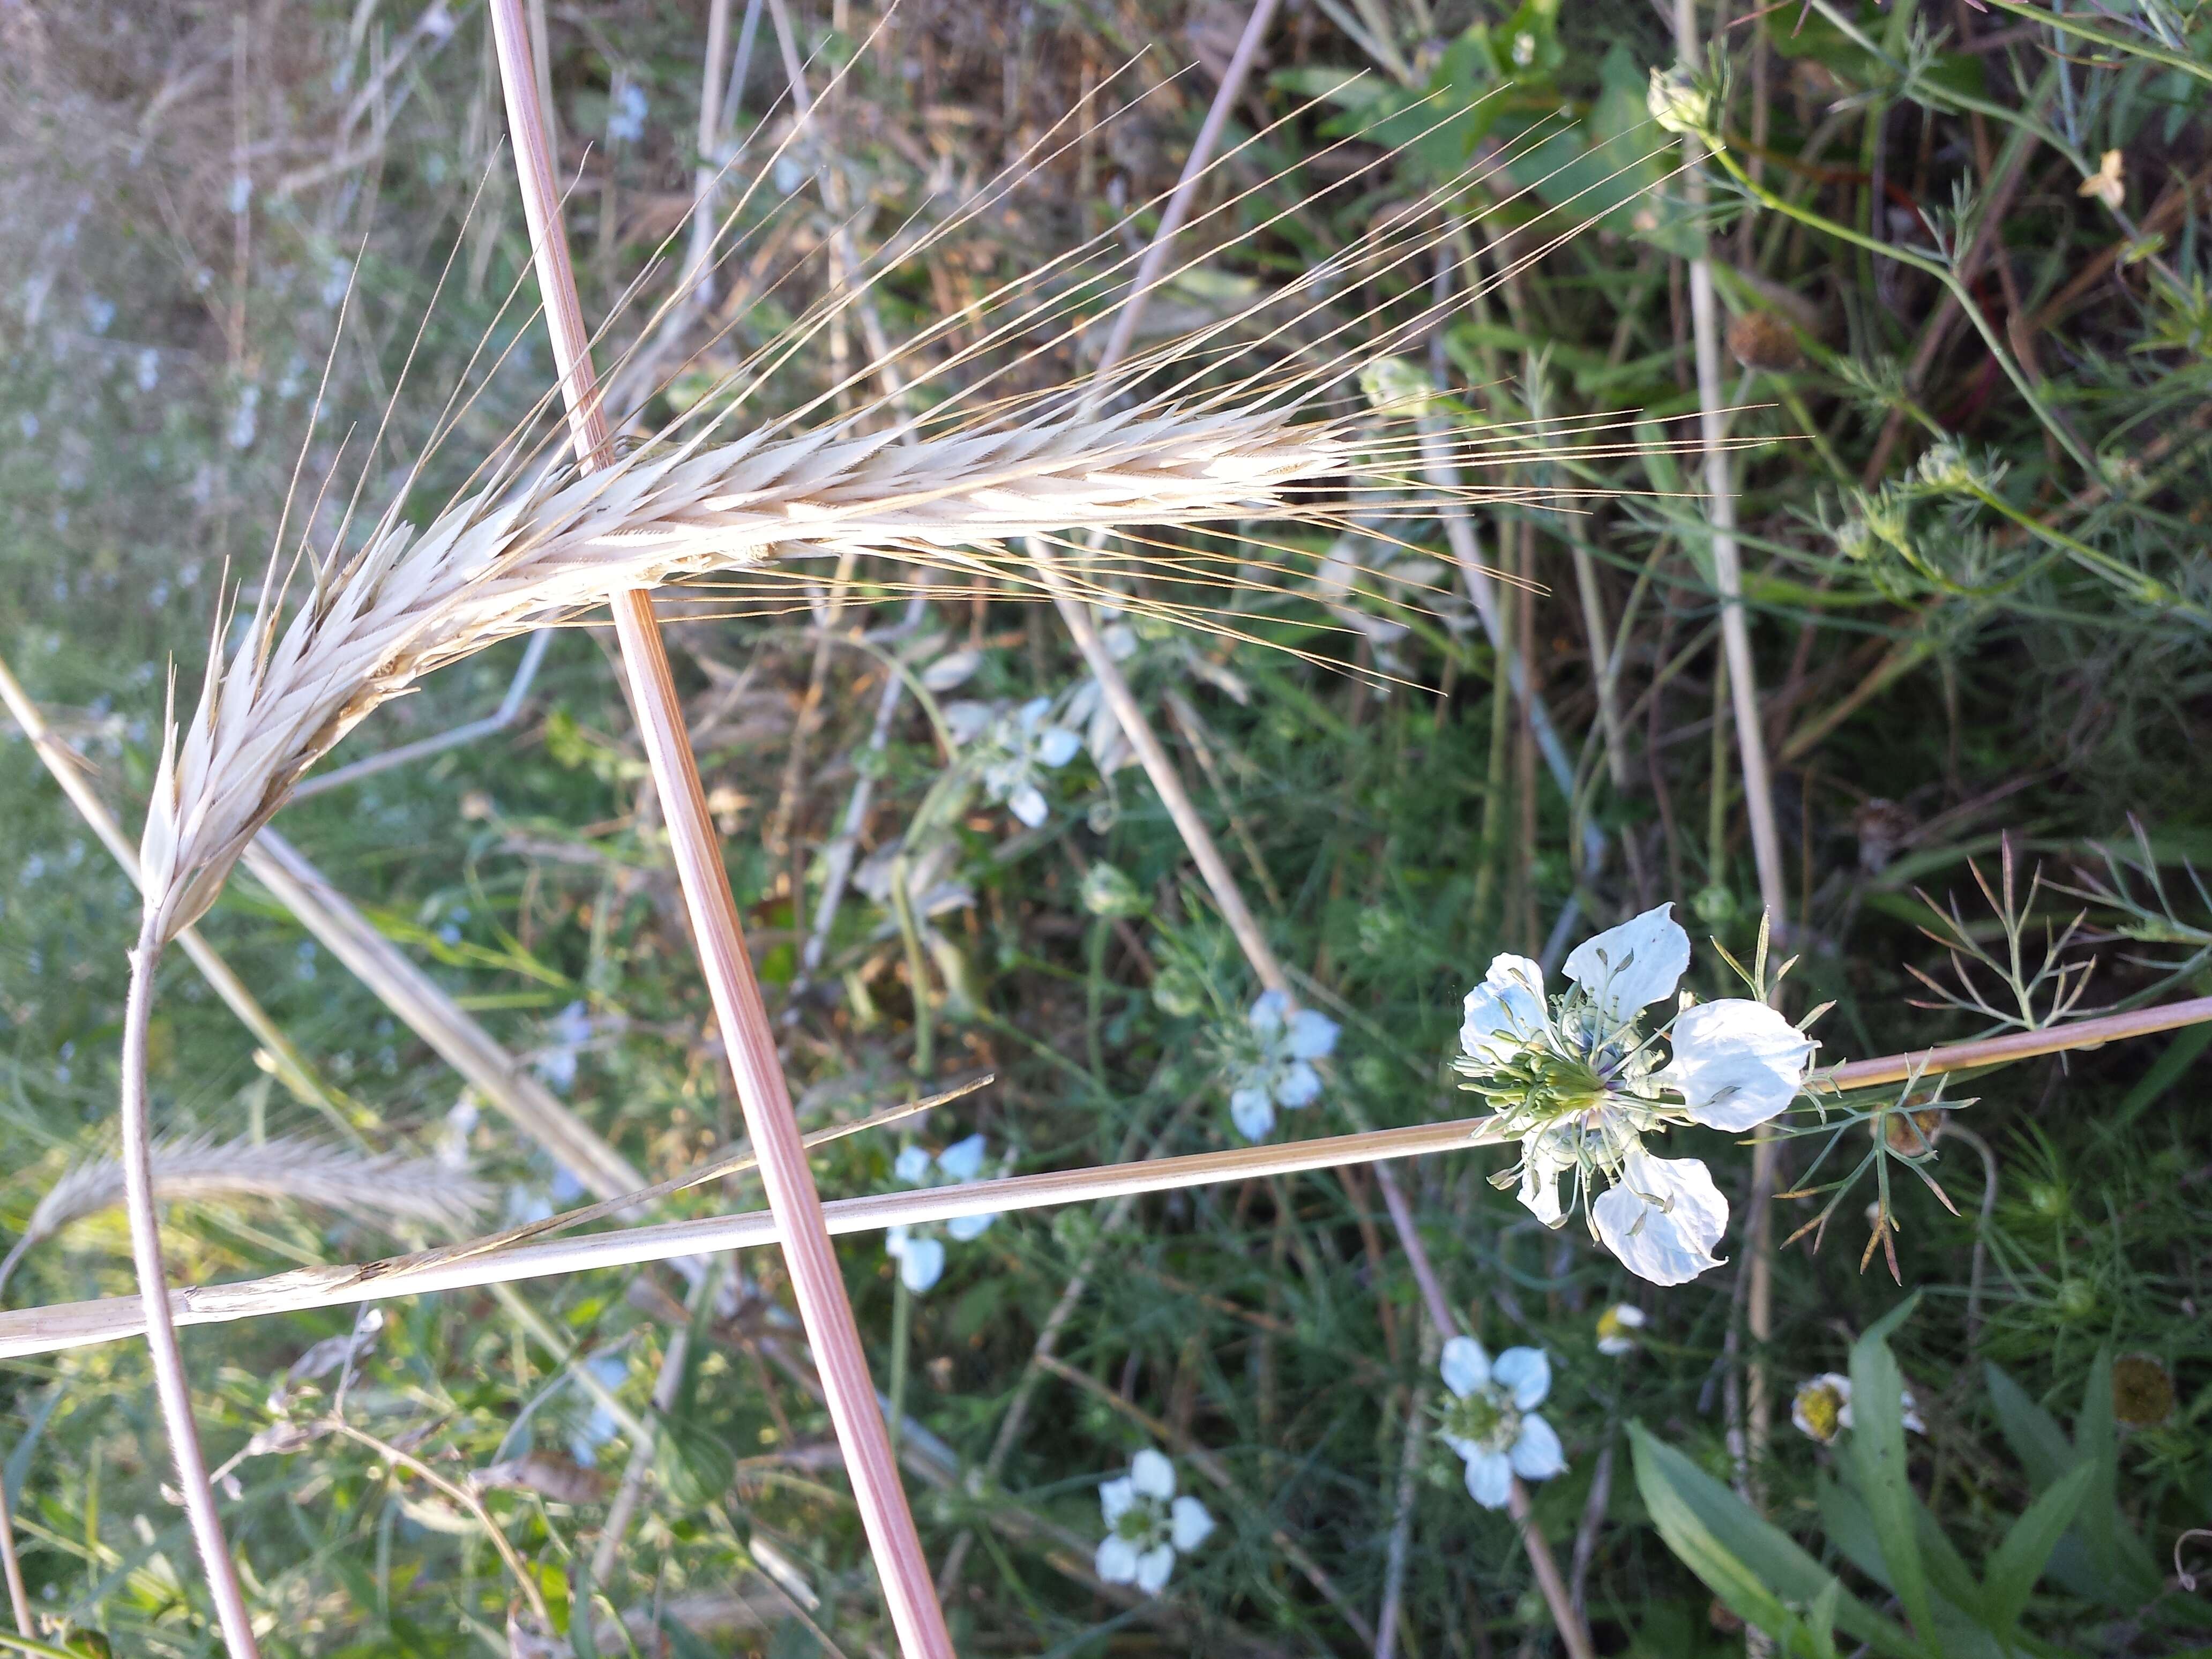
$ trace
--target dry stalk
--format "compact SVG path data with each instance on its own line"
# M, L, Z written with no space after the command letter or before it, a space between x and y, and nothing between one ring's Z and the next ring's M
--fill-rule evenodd
M537 1238L497 1252L465 1245L368 1264L316 1267L234 1284L182 1288L170 1293L173 1316L183 1324L219 1323L452 1289L476 1287L774 1244L778 1231L769 1212L748 1212L643 1225L573 1239ZM896 1224L915 1226L980 1213L1007 1212L1423 1156L1496 1143L1492 1119L1475 1118L1229 1149L1175 1158L833 1200L823 1206L829 1231L836 1237L872 1232ZM1822 1076L1838 1088L1872 1086L2001 1064L2212 1021L2211 996L1984 1041L1851 1062ZM135 1337L145 1329L139 1297L124 1297L0 1313L0 1360Z

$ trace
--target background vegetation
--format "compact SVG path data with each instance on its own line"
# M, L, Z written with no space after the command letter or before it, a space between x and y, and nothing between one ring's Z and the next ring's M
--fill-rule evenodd
M2160 0L2070 13L2062 30L2023 7L1698 10L1726 71L1700 210L1644 110L1673 21L1634 1L1291 3L1249 88L1208 204L1244 193L1195 234L1225 244L1155 303L1162 333L1222 316L1453 179L1495 282L1453 313L1437 348L1458 420L1527 426L1556 452L1486 482L1566 492L1478 515L1481 543L1534 586L1510 624L1581 772L1571 805L1553 785L1495 654L1452 599L1443 537L1306 536L1261 590L1203 594L1221 633L1130 622L1128 669L1185 764L1279 951L1341 1022L1318 1105L1282 1133L1413 1121L1470 1110L1446 1066L1460 998L1498 952L1673 900L1699 944L1693 982L1720 990L1758 915L1694 460L1659 442L1698 410L1684 264L1703 237L1729 313L1735 460L1767 735L1790 866L1799 1007L1832 1000L1825 1058L1864 1056L1995 1029L1923 985L1956 988L1929 897L2002 955L1994 884L2001 835L2019 865L2031 973L2046 923L2087 917L2086 1009L2197 986L2212 911L2186 860L2211 852L2207 739L2212 301L2207 301L2212 20ZM301 446L370 508L434 509L537 409L547 356L481 8L0 4L0 648L134 833L155 758L168 662L195 684L225 572L257 580ZM2212 1514L2205 1028L2021 1066L1974 1081L1926 1173L1892 1183L1895 1279L1845 1194L1820 1242L1779 1249L1771 1340L1746 1334L1740 1235L1729 1268L1657 1294L1628 1279L1578 1228L1547 1234L1471 1152L1408 1173L1447 1293L1492 1346L1549 1351L1570 1473L1537 1491L1601 1651L1735 1651L1746 1608L1695 1577L1637 1462L1763 1488L1768 1515L1893 1618L1894 1565L1850 1532L1850 1441L1741 1441L1742 1373L1762 1360L1780 1408L1917 1287L1889 1340L1926 1431L1910 1440L1912 1484L1936 1524L1978 1564L2066 1472L2075 1437L2100 1482L2016 1626L1972 1651L2166 1654L2212 1642L2169 1553ZM1371 1178L1354 1170L1000 1221L924 1297L897 1290L893 1263L867 1238L843 1247L860 1322L911 1419L901 1443L963 1652L1364 1652L1388 1574L1407 1412L1434 1405L1414 1291ZM1015 1168L1192 1150L1235 1140L1217 1055L1256 990L1140 772L1088 750L1041 779L1050 811L1027 829L973 785L911 702L869 743L894 653L958 700L1066 699L1081 665L1048 609L963 592L912 611L863 590L833 611L825 577L704 592L669 606L713 805L811 1126L902 1097L917 1071L999 1079L913 1137L934 1149L975 1130ZM394 1303L349 1362L315 1345L355 1328L343 1315L287 1317L186 1337L211 1457L235 1464L231 1528L275 1651L319 1655L497 1650L514 1577L490 1547L488 1515L578 1650L878 1652L887 1644L860 1534L764 1254L702 1294L672 1269ZM732 1139L735 1110L607 643L589 628L553 640L520 718L507 729L299 803L284 831L418 963L648 1176L675 1174ZM775 336L826 281L821 245L940 222L1091 94L1080 137L926 255L892 264L875 301L894 339L1103 231L1173 183L1245 14L1231 5L839 3L795 20L822 77L849 63L828 119L770 167L643 428ZM240 970L323 1085L319 1099L257 1063L256 1044L180 957L154 1036L156 1107L173 1133L413 1152L473 1167L494 1194L483 1221L572 1198L576 1182L488 1110L371 990L242 874L203 930ZM72 1652L204 1652L210 1642L142 1350L130 1343L9 1364L0 1384L8 1490L33 1601ZM133 893L24 743L0 740L0 1222L13 1234L79 1160L99 1156L111 1113ZM550 79L585 300L613 355L666 291L691 210L704 7L592 0L550 9ZM1466 1497L1455 1458L1416 1436L1413 1547L1403 1585L1405 1649L1421 1655L1543 1651L1555 1638L1510 1522ZM1088 1577L1097 1486L1148 1443L1223 1525L1157 1604L1105 1594ZM182 1206L167 1237L187 1281L362 1257L420 1224L295 1202ZM84 1219L26 1254L14 1305L120 1293L131 1284L118 1212ZM490 713L524 647L473 659L352 739L341 761ZM747 177L790 125L781 62L766 22L733 90ZM872 779L858 890L801 984L830 852L855 781ZM658 1470L609 1576L586 1568L644 1419L666 1423ZM890 1185L902 1131L854 1138L819 1155L826 1194ZM761 406L792 407L866 355L825 339L778 373ZM1577 559L1617 637L1618 746L1607 748ZM655 1411L647 1396L689 1296L688 1385ZM286 1439L340 1385L367 1434ZM1650 1315L1631 1352L1601 1352L1601 1311L1626 1299ZM888 864L927 801L911 919ZM1749 1158L1716 1135L1705 1152L1740 1216ZM410 471L455 386L482 386L420 476ZM1054 1369L1029 1364L1038 1332L1079 1276ZM1025 1377L1028 1429L989 1479L991 1451ZM1389 304L1427 273L1381 273L1346 304ZM1310 197L1383 144L1413 141L1349 189ZM1778 1201L1778 1240L1835 1194ZM1595 870L1571 853L1594 823L1614 849Z

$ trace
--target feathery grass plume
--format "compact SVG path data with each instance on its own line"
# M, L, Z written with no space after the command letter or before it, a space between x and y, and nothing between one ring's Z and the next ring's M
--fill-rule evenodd
M441 1230L463 1231L489 1203L489 1190L476 1177L430 1159L400 1154L365 1154L299 1138L282 1137L261 1142L191 1134L156 1144L152 1149L155 1196L163 1201L290 1200L316 1205L366 1220L418 1222ZM75 1163L42 1196L16 1243L0 1261L0 1289L30 1249L80 1219L125 1204L125 1175L119 1161L103 1154Z
M874 555L1006 575L1009 546L1084 538L1094 566L1102 538L1146 545L1139 532L1159 526L1244 542L1246 520L1283 520L1336 532L1359 505L1426 520L1511 492L1435 486L1422 475L1417 423L1405 410L1365 409L1354 384L1370 363L1428 335L1455 303L1431 298L1430 255L1464 264L1437 216L1461 188L1495 171L1511 153L1427 189L1416 211L1376 226L1243 308L1096 373L1066 377L1054 363L1133 297L1133 258L1105 232L897 343L810 401L727 442L728 423L888 270L882 256L753 352L661 437L585 478L557 465L523 477L534 450L518 441L486 464L477 486L418 532L390 505L356 554L275 548L248 627L225 660L229 613L219 614L197 715L167 732L142 845L149 927L161 944L206 910L244 844L276 811L304 771L370 712L428 672L514 634L582 615L617 590L788 563L797 553ZM1257 199L1248 185L1191 222L1230 230L1220 244L1157 278L1166 282L1268 229L1286 210L1238 215ZM1453 458L1475 466L1525 461L1547 444L1540 432L1492 426L1452 432ZM1577 231L1571 196L1534 214L1528 250L1474 288L1494 287ZM915 258L1028 170L1021 162L901 256ZM313 595L288 626L280 623L290 557L313 565ZM902 387L808 430L802 424L878 376ZM1387 147L1310 198L1336 197L1396 153ZM1171 562L1183 577L1220 583L1219 556ZM1340 310L1339 301L1394 283L1404 292ZM1142 550L1120 562L1158 574L1166 561ZM934 358L957 321L975 337ZM913 392L935 386L927 414L906 412ZM434 449L450 434L470 399L442 418Z
M197 716L166 741L142 845L149 913L163 943L204 912L245 843L271 817L301 774L365 715L428 672L498 640L588 611L611 590L753 563L796 550L939 548L1126 524L1198 525L1281 512L1290 490L1342 465L1344 441L1328 428L1300 427L1278 407L1079 421L1034 421L896 445L889 433L860 434L848 421L800 437L749 437L718 447L642 451L586 479L550 474L505 501L487 489L457 503L420 532L388 513L362 550L341 570L320 572L309 603L279 632L276 580L266 583L245 638L227 662L216 640Z

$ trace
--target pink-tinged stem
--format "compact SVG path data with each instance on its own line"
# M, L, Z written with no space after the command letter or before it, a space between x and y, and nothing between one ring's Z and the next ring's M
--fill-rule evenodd
M908 1659L954 1659L954 1651L902 1489L848 1298L805 1157L766 1010L753 972L649 592L631 589L612 595L611 606L636 712L707 981L799 1309L900 1644ZM536 267L575 450L586 468L608 465L615 459L567 248L520 0L492 0L490 10Z
M1997 1065L2050 1054L2094 1048L2108 1042L2160 1032L2212 1020L2212 997L2205 997L2057 1024L2041 1030L1846 1063L1826 1074L1838 1088L1851 1089L1904 1082L1911 1078Z

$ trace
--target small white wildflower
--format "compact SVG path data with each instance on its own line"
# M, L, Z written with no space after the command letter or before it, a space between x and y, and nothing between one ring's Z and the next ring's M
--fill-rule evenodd
M1549 1361L1542 1351L1522 1346L1506 1349L1493 1360L1474 1338L1457 1335L1444 1344L1439 1369L1454 1400L1444 1410L1439 1437L1465 1461L1466 1486L1471 1496L1486 1508L1502 1508L1508 1503L1512 1478L1539 1481L1562 1474L1567 1467L1559 1439L1546 1419L1534 1410L1548 1396L1551 1381Z
M953 1184L966 1184L978 1180L987 1158L988 1145L983 1134L974 1133L933 1155L923 1147L910 1145L902 1150L894 1164L894 1176L911 1188L931 1184L932 1166ZM885 1254L899 1262L901 1280L914 1295L926 1293L940 1279L946 1259L944 1241L934 1236L936 1223L915 1226L894 1225L885 1234ZM942 1224L943 1232L955 1241L965 1243L980 1237L998 1218L995 1212L958 1217Z
M450 38L456 31L457 24L444 0L434 0L417 18L415 27L419 33L433 40L441 42Z
M994 720L982 738L987 746L981 762L981 780L989 799L1003 805L1024 825L1034 830L1046 823L1050 808L1040 786L1042 770L1057 770L1072 760L1082 747L1079 734L1051 720L1052 699L1039 696Z
M249 385L242 389L228 433L228 441L234 449L243 451L252 447L258 433L258 407L261 395L259 387Z
M1459 1068L1492 1103L1504 1133L1522 1144L1522 1164L1499 1183L1517 1182L1522 1202L1548 1225L1559 1225L1575 1206L1586 1205L1591 1231L1632 1271L1656 1284L1680 1284L1719 1263L1713 1251L1725 1231L1729 1209L1701 1161L1657 1158L1646 1152L1644 1139L1688 1123L1740 1133L1780 1114L1802 1088L1814 1045L1765 1003L1729 999L1692 1006L1653 1035L1644 1031L1644 1010L1672 999L1690 958L1687 936L1662 905L1588 939L1569 956L1564 970L1573 988L1553 1002L1540 965L1526 957L1501 954L1464 1001ZM1662 1034L1671 1044L1671 1058L1659 1065L1653 1045Z
M135 378L138 389L143 392L151 392L159 382L161 363L160 354L154 347L142 349L137 356Z
M1524 30L1516 33L1512 43L1511 58L1516 67L1527 68L1534 63L1537 50L1537 42L1534 33Z
M479 1121L480 1113L473 1097L465 1093L446 1114L436 1143L435 1155L440 1166L453 1170L465 1170L471 1164L470 1140Z
M88 328L94 334L106 334L118 312L114 302L95 295L85 296L83 306Z
M1146 1595L1157 1595L1166 1585L1179 1555L1194 1553L1214 1530L1216 1522L1198 1498L1176 1495L1176 1476L1170 1459L1148 1447L1135 1455L1128 1474L1104 1482L1098 1490L1107 1531L1097 1551L1095 1566L1098 1577L1110 1584L1133 1584Z
M596 1028L584 1001L571 1001L547 1025L548 1043L535 1055L534 1065L540 1076L556 1091L565 1093L573 1086L577 1075L579 1055L591 1041Z
M1245 1029L1229 1043L1227 1064L1231 1079L1231 1112L1237 1128L1248 1140L1257 1140L1273 1130L1277 1109L1298 1109L1312 1104L1320 1096L1323 1082L1313 1062L1333 1053L1340 1030L1336 1023L1310 1008L1291 1012L1286 995L1270 990L1256 999L1248 1013Z
M605 1405L595 1401L587 1419L569 1436L568 1450L576 1462L588 1467L595 1463L599 1449L615 1437L620 1425ZM585 1369L610 1392L619 1389L629 1376L630 1366L627 1355L621 1353L601 1354L586 1362Z
M1613 1357L1623 1356L1633 1352L1640 1344L1637 1334L1646 1327L1649 1319L1642 1310L1632 1304L1620 1303L1607 1309L1600 1315L1596 1322L1596 1346L1600 1353Z
M648 105L644 89L627 76L618 76L611 91L605 131L610 143L636 143L643 135Z
M1851 1379L1846 1375L1831 1372L1816 1376L1800 1385L1792 1399L1791 1420L1800 1431L1822 1444L1832 1443L1843 1430L1853 1427ZM1917 1410L1917 1402L1910 1388L1900 1390L1901 1420L1905 1429L1924 1434L1927 1425Z

